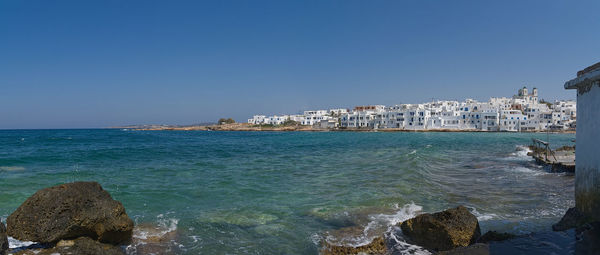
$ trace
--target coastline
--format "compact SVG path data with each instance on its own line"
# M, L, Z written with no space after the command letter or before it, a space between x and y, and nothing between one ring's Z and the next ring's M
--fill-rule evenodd
M416 130L411 130L396 128L374 129L348 128L318 128L311 126L279 126L255 125L244 123L237 123L233 124L196 125L184 126L155 125L147 126L125 126L109 127L109 129L126 129L138 131L247 131L288 132L292 131L313 132L458 132L489 133L517 133L519 132L501 131L488 131L472 129L438 129ZM555 130L548 133L556 134L576 134L575 130ZM546 131L519 131L522 133L546 133Z

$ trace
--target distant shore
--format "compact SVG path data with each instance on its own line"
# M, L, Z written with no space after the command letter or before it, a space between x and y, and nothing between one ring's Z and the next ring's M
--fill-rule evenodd
M232 124L224 124L178 126L161 125L127 126L109 127L115 129L126 129L144 131L295 131L318 132L326 132L330 131L339 132L506 132L504 131L487 131L472 129L463 129L459 130L455 129L439 129L417 130L410 130L398 128L371 129L369 128L318 128L311 126L305 126L301 125L295 126L256 125L244 123L236 123ZM556 130L549 133L575 133L575 130ZM526 133L546 133L546 131L520 131Z

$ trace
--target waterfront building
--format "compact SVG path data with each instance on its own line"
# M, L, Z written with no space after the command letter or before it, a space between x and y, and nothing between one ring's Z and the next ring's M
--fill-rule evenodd
M373 129L426 130L461 130L484 131L507 131L511 132L528 131L540 131L548 129L567 129L575 126L576 116L576 105L574 101L555 101L554 103L540 102L537 88L533 88L530 93L527 87L522 87L513 97L492 97L488 102L482 102L472 99L467 99L461 102L439 100L421 104L400 104L387 107L383 105L373 105L357 106L351 111L344 109L338 109L307 111L297 117L287 116L304 125L309 125L319 128L326 128ZM248 123L279 123L278 116L267 117L263 115L257 115Z
M300 123L303 125L314 125L319 123L323 120L328 120L332 118L333 117L329 116L329 112L325 110L318 110L314 111L304 111L304 118Z
M578 72L577 77L565 83L565 89L576 89L577 93L576 112L577 110L576 155L575 188L575 199L577 209L583 213L591 221L596 221L600 220L600 157L598 157L598 151L600 151L600 62L596 64ZM563 108L572 108L566 104L558 103L561 114Z

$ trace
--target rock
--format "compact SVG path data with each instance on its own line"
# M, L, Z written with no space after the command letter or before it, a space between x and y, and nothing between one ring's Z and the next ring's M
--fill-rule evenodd
M124 251L119 247L108 244L101 243L97 241L93 240L88 237L81 237L74 240L60 240L55 247L47 249L32 249L24 250L14 253L16 255L53 255L58 254L67 255L71 254L76 255L125 255Z
M128 216L122 204L114 199L96 182L76 182L56 186L40 190L30 197L14 212L7 218L8 235L20 240L44 243L54 243L64 239L71 239L86 236L101 242L117 244L129 241L132 235L133 222Z
M489 246L486 244L481 243L477 243L466 247L461 247L448 251L443 251L436 253L439 255L490 255Z
M494 231L488 231L477 240L477 242L482 243L487 243L491 241L501 241L511 239L516 237L516 235L508 233L502 233Z
M600 222L591 222L581 226L576 229L576 235L575 254L598 254L600 250Z
M552 226L553 231L562 231L577 227L582 225L586 223L586 219L585 217L577 208L573 207L574 208L569 208L565 214L560 221Z
M374 255L384 255L389 253L384 237L376 237L371 243L361 246L356 247L340 246L335 246L330 244L326 244L324 248L321 251L320 255L341 255L346 254L351 255L349 254Z
M435 251L447 251L462 246L468 246L474 243L480 236L480 228L477 218L472 214L463 206L432 214L421 214L416 217L403 222L400 227L406 236L417 244L427 249Z
M7 238L6 229L3 223L1 221L0 224L0 255L5 255L9 247L8 239Z
M183 253L178 244L180 241L180 234L176 228L172 228L147 224L140 224L135 226L133 233L133 237L130 245L127 246L126 251L129 254L159 254L164 255L179 254Z

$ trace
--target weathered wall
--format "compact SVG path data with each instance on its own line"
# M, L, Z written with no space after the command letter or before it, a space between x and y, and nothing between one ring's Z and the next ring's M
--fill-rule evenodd
M576 143L576 164L575 191L576 207L594 220L600 220L600 87L597 83L590 87L588 91L579 91L577 98L577 120Z

